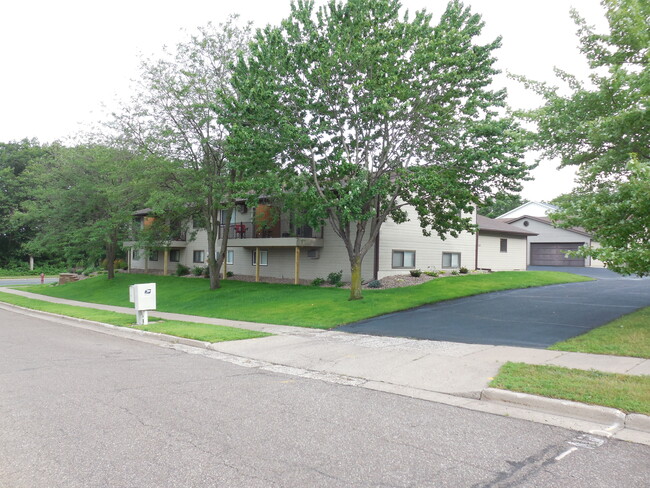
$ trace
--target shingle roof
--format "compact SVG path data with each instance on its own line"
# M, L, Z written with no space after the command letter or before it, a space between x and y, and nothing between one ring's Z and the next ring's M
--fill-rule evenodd
M505 222L483 216L477 214L477 224L479 228L479 231L504 233L514 235L529 236L538 235L537 233L531 232L509 224Z

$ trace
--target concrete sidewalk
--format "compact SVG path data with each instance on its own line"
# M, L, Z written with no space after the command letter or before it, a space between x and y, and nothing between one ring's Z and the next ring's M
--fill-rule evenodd
M592 369L608 372L635 375L650 375L650 360L644 359L504 346L481 345L352 334L334 331L202 317L155 311L151 315L167 319L230 326L276 334L270 337L212 344L214 350L251 359L307 370L336 374L473 398L478 398L502 365L508 361L560 366L587 370ZM130 314L135 313L132 308L95 304L44 296L13 289L0 288L0 291L45 301Z

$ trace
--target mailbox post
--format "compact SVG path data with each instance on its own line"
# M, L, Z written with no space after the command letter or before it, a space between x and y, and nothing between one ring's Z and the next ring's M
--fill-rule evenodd
M131 285L129 288L129 294L130 302L134 303L136 314L136 321L138 325L148 325L148 311L156 309L156 283L147 283L145 284L141 284Z

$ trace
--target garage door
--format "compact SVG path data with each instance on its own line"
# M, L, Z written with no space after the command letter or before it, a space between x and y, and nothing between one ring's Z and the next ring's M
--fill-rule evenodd
M538 266L564 266L585 267L585 258L566 257L566 251L576 250L585 243L531 243L530 256L530 264Z

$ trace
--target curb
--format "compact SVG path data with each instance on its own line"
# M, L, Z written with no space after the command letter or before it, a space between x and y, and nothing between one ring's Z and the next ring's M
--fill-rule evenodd
M650 416L635 413L626 414L618 409L594 405L590 405L572 401L544 397L530 394L492 388L486 388L481 393L481 400L498 403L502 403L520 406L551 414L612 425L616 424L627 429L650 433Z

